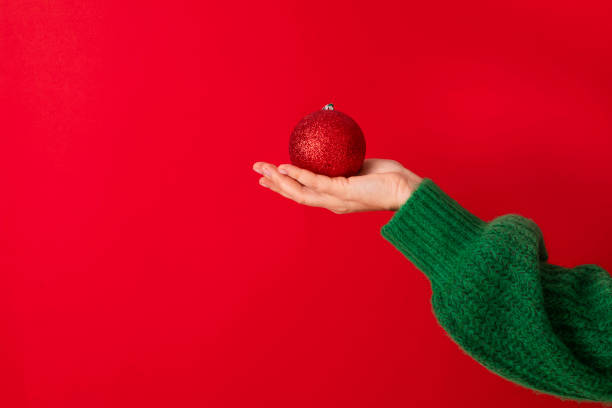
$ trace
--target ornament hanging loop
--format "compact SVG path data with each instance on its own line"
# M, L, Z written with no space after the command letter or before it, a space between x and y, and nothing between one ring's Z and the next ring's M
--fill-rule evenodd
M332 103L328 103L330 104L325 105L322 110L329 110L333 111L334 109L334 105Z

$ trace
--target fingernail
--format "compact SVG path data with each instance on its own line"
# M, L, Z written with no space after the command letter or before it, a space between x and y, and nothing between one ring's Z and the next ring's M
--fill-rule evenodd
M268 187L267 183L264 178L261 178L259 181L260 185L262 185L264 187L268 188L269 186Z
M267 168L263 168L262 171L265 176L270 177L271 173L270 175L270 170Z
M281 168L279 167L278 169L279 173L286 175L288 174L287 170L285 168Z

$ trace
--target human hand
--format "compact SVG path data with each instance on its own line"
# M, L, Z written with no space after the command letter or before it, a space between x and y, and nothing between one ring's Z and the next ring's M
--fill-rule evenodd
M272 164L264 162L255 162L252 169L262 175L258 182L263 186L269 188L277 193L298 203L310 206L325 208L337 214L366 211L387 210L397 211L417 188L422 178L405 168L398 161L382 159L366 159L360 171L357 175L349 177L330 177L309 171L290 164L283 164L277 167Z

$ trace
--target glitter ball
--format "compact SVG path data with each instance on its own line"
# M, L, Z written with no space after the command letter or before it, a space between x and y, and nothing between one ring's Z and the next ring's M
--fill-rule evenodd
M295 127L290 137L289 152L291 163L297 166L314 172L332 177L337 176L343 176L347 177L357 174L361 168L365 155L365 139L362 131L356 122L349 116L334 109L333 105L328 104L321 110L306 115Z

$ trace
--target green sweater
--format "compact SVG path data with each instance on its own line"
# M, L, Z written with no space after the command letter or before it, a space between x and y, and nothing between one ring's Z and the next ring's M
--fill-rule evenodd
M469 212L437 186L431 179L425 178L405 203L381 229L381 234L428 277L432 290L432 307L438 322L464 351L488 369L509 380L535 390L572 400L612 402L612 277L602 268L591 263L569 268L549 264L541 230L533 221L516 214L507 214L486 222Z

